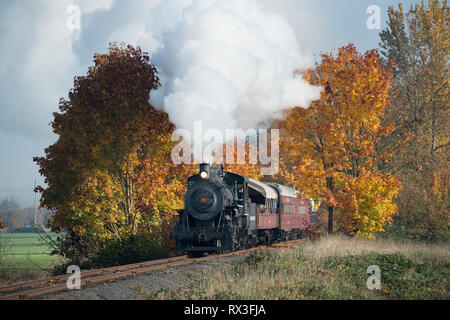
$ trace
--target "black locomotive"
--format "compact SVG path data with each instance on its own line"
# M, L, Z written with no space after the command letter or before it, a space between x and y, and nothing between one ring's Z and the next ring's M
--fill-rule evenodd
M185 196L185 208L179 211L179 220L171 236L176 242L175 250L188 252L192 256L199 256L206 252L230 252L283 240L298 238L317 224L317 214L314 210L314 205L310 210L309 201L297 198L297 192L293 189L277 184L265 183L233 173L224 171L222 167L211 166L207 164L201 164L199 173L188 178L188 187Z

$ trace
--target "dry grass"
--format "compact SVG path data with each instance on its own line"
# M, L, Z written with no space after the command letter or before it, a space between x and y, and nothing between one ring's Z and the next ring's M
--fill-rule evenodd
M358 255L370 253L389 254L400 254L419 262L431 259L446 262L450 257L450 244L431 244L423 242L411 241L399 241L384 239L367 239L351 238L339 235L333 236L326 236L314 241L307 241L303 247L303 253L309 257L318 259L333 256L341 256Z
M445 244L437 245L409 242L397 242L389 240L366 240L349 238L341 236L333 236L314 241L308 240L303 242L300 248L263 251L257 251L243 262L233 266L221 266L203 274L189 290L168 293L168 298L187 299L347 299L449 299L449 246ZM367 267L374 264L379 265L382 271L382 290L368 290L366 283L369 276L366 272Z

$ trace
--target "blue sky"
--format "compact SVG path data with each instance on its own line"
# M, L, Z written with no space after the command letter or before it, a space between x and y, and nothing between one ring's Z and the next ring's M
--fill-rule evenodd
M130 1L114 0L2 0L0 4L0 187L0 200L6 196L14 195L24 207L33 205L34 197L32 190L35 178L40 185L45 179L39 175L37 166L32 162L32 156L44 156L44 149L56 140L49 125L52 118L52 112L57 111L59 97L65 97L72 86L74 76L85 74L95 52L105 52L110 41L120 41L141 45L144 50L151 52L156 46L151 37L153 31L170 23L174 13L169 10L155 13L159 1L137 0ZM260 0L260 4L265 10L283 15L294 30L303 52L315 55L335 49L352 42L360 52L378 47L380 30L369 30L365 24L369 16L366 11L369 6L376 5L381 8L381 29L386 28L387 6L402 4L407 8L418 1L360 0L304 0ZM81 11L80 29L70 30L67 26L67 20L71 17L68 8L75 4ZM192 0L173 0L173 4L190 2Z

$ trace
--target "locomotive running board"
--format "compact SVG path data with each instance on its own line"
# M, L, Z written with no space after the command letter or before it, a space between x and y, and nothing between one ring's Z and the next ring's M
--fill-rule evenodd
M224 250L220 247L191 247L189 248L175 248L175 250L180 251L213 251Z

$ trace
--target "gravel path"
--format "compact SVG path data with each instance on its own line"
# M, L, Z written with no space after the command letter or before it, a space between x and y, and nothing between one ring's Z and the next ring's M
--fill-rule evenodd
M79 290L72 290L39 297L37 299L46 300L145 300L156 294L161 290L180 289L187 287L192 283L193 279L200 279L205 273L218 265L227 265L231 266L231 263L240 261L244 259L246 255L238 255L240 256L222 257L215 260L199 262L194 264L176 267L130 278L120 279L105 283L88 286Z

